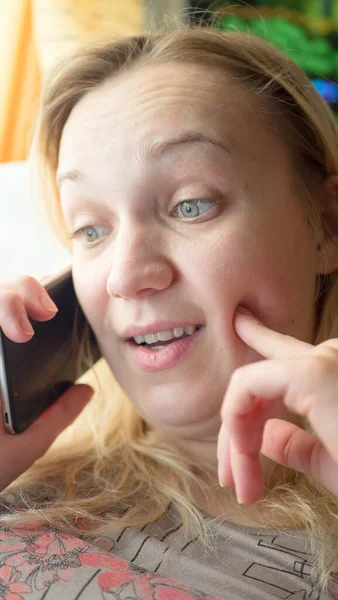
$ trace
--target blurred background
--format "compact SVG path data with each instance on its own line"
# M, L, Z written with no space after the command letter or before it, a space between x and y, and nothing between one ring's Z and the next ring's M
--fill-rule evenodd
M70 256L60 245L37 210L30 185L27 161L42 82L52 64L80 45L92 39L104 36L112 38L162 27L173 28L179 23L196 22L212 22L222 29L248 31L269 40L290 55L309 75L314 85L331 107L338 119L338 0L258 0L229 2L223 1L177 0L0 0L0 220L3 225L0 240L0 279L23 273L39 276L56 273L70 263Z

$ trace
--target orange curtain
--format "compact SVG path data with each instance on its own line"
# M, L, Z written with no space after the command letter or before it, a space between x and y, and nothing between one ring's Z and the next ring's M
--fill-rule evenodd
M33 36L32 8L30 0L0 0L0 71L1 75L0 98L0 162L8 162L16 160L22 160L26 158L31 138L32 124L36 114L38 97L41 85L40 69L36 54Z
M143 19L143 0L75 0L0 0L0 70L2 81L0 92L0 163L27 159L36 112L43 74L50 68L54 61L89 39L105 36L114 37L131 34L141 30Z

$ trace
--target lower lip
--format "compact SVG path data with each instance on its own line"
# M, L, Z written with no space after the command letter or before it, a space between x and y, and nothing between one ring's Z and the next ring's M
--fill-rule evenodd
M131 341L127 342L131 356L136 365L143 370L148 371L158 371L171 368L180 363L191 354L194 345L197 341L203 328L202 326L200 329L195 331L195 333L182 339L178 339L166 346L161 350L153 351L143 346L139 346L132 342Z

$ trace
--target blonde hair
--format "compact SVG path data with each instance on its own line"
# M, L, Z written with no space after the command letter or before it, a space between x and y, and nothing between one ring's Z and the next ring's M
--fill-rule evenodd
M148 64L158 64L174 61L199 65L231 77L235 84L242 86L254 98L258 110L264 111L268 122L279 131L280 137L288 146L310 230L330 235L323 227L319 194L313 192L328 175L338 173L338 139L336 125L330 110L314 89L306 75L285 55L263 40L246 34L191 27L168 33L130 37L91 45L82 49L53 71L44 88L40 114L33 151L34 158L38 160L40 180L44 187L43 197L54 228L62 240L68 245L55 179L61 133L72 109L85 94L125 70ZM193 528L207 546L208 531L203 518L193 499L196 486L202 486L193 462L178 450L160 440L153 429L145 423L114 381L106 364L102 360L97 370L101 389L73 427L62 434L50 451L7 490L12 500L20 496L26 504L27 510L2 517L6 523L30 522L51 523L74 533L89 534L82 518L94 518L95 528L90 530L90 535L123 526L141 526L160 517L171 503L180 513L186 531ZM307 528L312 541L316 573L324 585L331 573L338 570L338 559L335 549L338 537L338 499L300 473L291 472L283 485L276 486L268 482L265 496L260 502L259 507L275 507L292 517L296 526ZM337 272L326 277L320 277L316 300L318 317L316 343L337 335L338 281Z

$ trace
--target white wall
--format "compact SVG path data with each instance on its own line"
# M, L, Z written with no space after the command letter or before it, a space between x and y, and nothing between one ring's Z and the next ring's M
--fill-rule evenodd
M32 203L30 197L28 166L24 161L16 163L0 164L0 280L21 274L26 274L39 278L46 274L54 275L71 263L70 254L62 247L60 243L43 222Z

